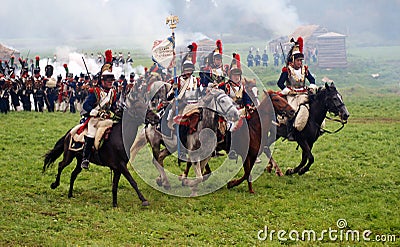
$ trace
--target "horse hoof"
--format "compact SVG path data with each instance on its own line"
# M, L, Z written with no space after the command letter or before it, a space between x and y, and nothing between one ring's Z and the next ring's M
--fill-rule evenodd
M68 198L72 198L73 197L72 193L68 193Z
M227 188L230 189L234 187L234 181L230 181L229 183L228 181Z
M171 188L172 187L168 184L169 185L163 185L163 188L166 190L170 190Z
M249 190L250 195L251 194L255 194L255 191L253 190Z
M113 207L115 208L119 206L118 205L117 203L113 203Z
M142 202L142 206L149 206L150 205L148 201L147 200Z
M293 173L293 169L292 168L288 168L290 169L286 170L285 175L292 175Z
M162 186L162 182L161 178L156 178L156 181L157 185L161 187Z
M203 181L202 179L203 182L207 180L208 180L208 179L211 175L211 173L210 173L203 175Z
M180 181L184 181L182 180L186 179L186 175L182 174L178 176L178 180Z
M280 171L278 172L276 172L276 176L281 177L285 175Z
M50 187L52 188L50 189L55 189L59 186L58 185L57 183L52 183Z
M190 197L197 197L198 196L197 192L192 192L190 195Z

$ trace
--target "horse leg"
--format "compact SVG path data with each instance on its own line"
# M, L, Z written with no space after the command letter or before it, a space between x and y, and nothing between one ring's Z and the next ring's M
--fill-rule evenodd
M113 207L117 207L118 206L117 199L118 186L121 175L121 172L117 171L118 170L113 170L113 175L112 190L112 195Z
M207 164L205 166L205 170L203 174L203 182L207 180L210 176L212 172L210 167L207 161Z
M156 167L158 170L160 174L156 181L159 186L163 186L166 190L169 190L171 187L167 176L165 172L164 167L163 160L170 154L168 150L169 149L164 149L160 151L157 157L159 157L157 159L153 159L153 163Z
M302 149L302 159L299 165L293 169L294 168L289 168L286 172L285 174L288 175L292 175L299 172L300 169L307 163L308 157L307 152L311 152L306 150L309 150L309 148L307 144L303 142L299 143L299 144Z
M135 139L134 143L133 143L131 148L130 149L130 158L129 162L133 162L137 154L142 148L146 146L147 142L146 135L144 127L143 129Z
M306 150L305 154L308 160L308 161L307 165L300 169L298 173L300 175L302 175L308 171L309 171L310 166L314 163L314 156L313 156L311 151L312 147L312 145L310 145L308 150Z
M254 165L254 163L256 158L249 159L251 158L247 157L243 165L244 167L244 175L239 179L232 180L229 182L228 183L227 188L230 189L240 184L245 180L249 181L248 182L249 191L250 193L254 193L254 191L252 187L251 177L250 175L252 167L251 163L251 159Z
M188 175L190 168L192 164L192 163L188 161L187 163L186 161L186 167L183 173L178 177L179 181L182 181L186 179ZM183 182L182 185L184 185Z
M58 167L58 172L56 176L56 180L52 183L50 187L53 189L57 188L60 184L61 172L62 174L63 169L71 163L74 157L73 153L66 147L64 150L63 160L59 162Z
M121 168L119 172L123 174L130 184L135 190L139 198L142 202L142 206L148 206L149 204L149 203L145 198L140 191L136 182L133 178L128 169L127 168L126 164L121 164L120 166ZM113 186L113 205L114 203L114 182L116 182L115 178L114 177ZM115 205L117 201L116 198L115 199ZM116 197L117 193L115 193L115 197ZM115 175L116 175L115 171L114 174ZM118 184L117 182L116 187ZM115 192L117 191L116 189Z
M269 161L269 165L267 166L270 166L271 164L272 168L276 169L275 170L275 175L278 176L282 176L284 175L281 170L277 162L271 157ZM270 171L269 171L270 173L272 172Z
M83 157L79 156L77 158L77 164L75 168L71 174L70 181L70 185L68 194L68 198L74 197L73 196L73 191L74 183L78 175L82 170L81 166L82 158Z

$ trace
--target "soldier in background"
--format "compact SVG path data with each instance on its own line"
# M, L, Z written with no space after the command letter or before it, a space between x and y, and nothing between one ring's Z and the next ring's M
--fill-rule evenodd
M126 63L130 65L131 67L133 63L133 60L131 56L130 52L128 52L128 57L127 55Z
M67 82L68 101L67 103L69 103L70 113L76 113L76 109L75 105L76 99L76 88L77 84L75 78L74 80L73 75L72 73L68 73L67 75L67 79L66 84Z
M52 77L54 68L52 65L47 65L45 68L45 72L46 78L44 79L45 83L45 102L49 113L50 112L54 112L55 110L55 102L57 98L57 85L56 80Z
M269 59L266 48L264 51L264 54L262 56L262 62L264 67L268 67L268 61Z
M259 51L257 48L256 54L254 58L255 64L255 66L260 66L261 64L261 56L259 55Z
M35 68L33 71L33 94L35 111L38 112L43 112L45 98L43 77L40 74L39 60L40 60L39 56L36 56L35 61L36 59Z
M249 53L247 57L247 66L249 67L253 67L254 57L252 53L252 51L250 48Z

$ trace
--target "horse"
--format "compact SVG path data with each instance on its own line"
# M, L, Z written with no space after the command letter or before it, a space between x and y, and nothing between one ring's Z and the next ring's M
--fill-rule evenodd
M286 100L278 94L271 90L265 91L264 89L265 98L261 107L265 107L266 103L268 102L267 97L269 97L273 107L274 113L283 117L292 118L295 113L294 109L290 106ZM277 176L284 176L280 169L277 163L269 163L266 169L271 174L273 167ZM188 162L185 170L181 177L184 178L188 176L189 170L192 164ZM229 147L225 142L217 147L219 151L222 150L229 151ZM203 174L206 179L212 171L206 165L206 170ZM268 133L275 128L268 128L268 126L265 130L266 135L270 134L270 135L275 133ZM244 157L244 151L242 155L242 161ZM271 155L267 155L268 158L271 158ZM248 141L251 142L251 140Z
M317 140L324 132L321 126L328 112L333 113L336 117L338 115L343 128L346 123L350 115L343 101L342 97L336 88L333 82L329 86L326 82L324 87L319 88L316 94L309 95L309 118L305 127L302 131L294 130L294 138L302 150L302 159L299 165L293 169L289 168L285 174L290 175L297 173L301 175L309 171L310 167L314 162L314 157L312 153L312 149L314 144ZM269 147L269 146L281 137L287 138L287 125L282 125L277 128L277 134L268 140L264 150L267 156L272 156ZM275 160L271 157L270 163L275 164Z
M124 145L124 136L130 135L134 138L137 133L138 126L144 122L147 106L141 99L129 99L128 104L129 108L123 112L122 121L113 124L111 132L97 152L96 150L90 159L90 162L97 165L109 167L113 173L112 188L112 203L114 207L117 207L117 196L118 184L122 173L136 192L143 205L148 207L149 203L145 198L140 191L137 184L127 168L128 158ZM58 172L56 176L56 180L49 186L53 189L58 187L60 183L60 179L63 169L67 166L76 158L77 164L71 175L68 196L70 199L73 195L73 189L74 183L78 175L82 170L81 166L82 158L82 150L78 151L73 151L69 149L70 142L72 137L69 130L67 133L57 141L53 149L52 149L45 154L43 172L45 172L63 153L63 159L58 165ZM122 126L125 119L133 119L123 126Z
M161 127L161 131L157 130L157 126L148 124L138 136L132 146L130 152L130 160L133 161L138 152L148 143L150 144L153 156L153 163L159 171L160 175L156 180L157 184L164 187L166 190L170 189L170 184L166 175L163 162L166 157L178 150L178 139L174 132L169 138L161 133L163 129ZM199 112L197 116L193 115L197 120L201 119L200 124L205 118L209 119L211 115L214 122L207 122L208 126L213 130L217 127L218 121L214 119L217 115L232 119L236 119L239 117L239 113L232 99L221 90L217 89L212 89L202 98L198 108ZM194 143L190 145L192 150L184 147L187 146L186 137L187 132L195 126L184 126L180 125L178 129L179 133L179 141L179 146L181 149L181 159L184 152L193 154ZM163 126L166 117L161 119L161 126ZM161 150L161 145L167 147ZM202 153L202 150L197 150L198 153ZM207 146L201 146L204 148Z

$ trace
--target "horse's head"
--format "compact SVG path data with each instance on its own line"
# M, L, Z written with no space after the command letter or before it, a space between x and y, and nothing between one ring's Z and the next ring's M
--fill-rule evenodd
M226 93L222 90L217 89L213 89L209 91L207 95L203 97L203 106L216 112L220 115L226 118L226 119L235 121L239 119L240 113L238 109L236 108L235 103L232 98L225 94Z
M285 116L289 118L290 118L294 117L295 113L295 110L288 104L287 100L282 97L278 94L271 90L266 91L264 90L265 95L269 96L271 100L274 110L278 115Z
M338 91L337 90L333 82L329 85L327 84L329 83L325 83L325 88L326 94L325 98L326 106L329 112L330 112L336 115L334 116L339 116L342 122L342 123L346 123L348 118L350 115L343 101L342 97Z

